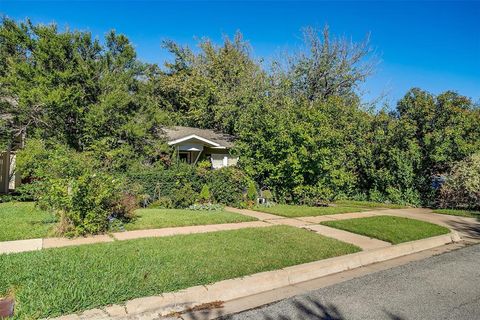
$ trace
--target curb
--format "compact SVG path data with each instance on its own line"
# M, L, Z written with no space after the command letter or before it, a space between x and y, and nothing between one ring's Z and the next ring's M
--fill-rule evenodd
M214 301L229 301L292 285L363 266L392 259L430 249L462 240L455 231L445 235L370 250L284 268L279 270L269 271L232 279L220 281L206 286L197 286L156 296L137 298L126 302L125 306L115 305L99 309L88 310L79 315L68 315L54 318L58 320L91 318L92 314L99 315L98 319L111 319L126 316L138 315L147 312L155 311L157 315L163 316Z

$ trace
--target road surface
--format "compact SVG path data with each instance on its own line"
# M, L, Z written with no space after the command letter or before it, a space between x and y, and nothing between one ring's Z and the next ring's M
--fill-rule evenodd
M354 319L370 320L379 319L396 320L419 319L424 320L455 319L480 319L480 245L474 245L395 268L375 273L311 292L307 294L280 301L276 303L230 316L225 319L234 320L260 319L271 320L316 319L347 320Z

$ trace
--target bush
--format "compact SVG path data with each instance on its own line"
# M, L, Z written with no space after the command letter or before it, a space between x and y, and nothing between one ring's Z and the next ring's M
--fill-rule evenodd
M171 195L172 202L174 207L177 208L186 208L193 204L199 195L195 192L190 184L186 184Z
M444 208L471 209L476 210L480 209L480 153L476 153L468 158L457 163L450 172L440 190L437 206Z
M30 191L40 207L53 212L59 217L59 232L68 235L79 235L100 233L108 230L109 224L109 219L114 218L122 220L132 219L137 202L136 196L123 190L124 181L96 168L95 161L91 159L85 154L81 154L59 145L52 144L47 147L43 142L33 141L32 145L27 144L26 148L18 154L20 168L24 168L23 172L28 172L31 183L27 185L25 189ZM33 160L34 164L30 165Z
M203 185L202 189L199 195L198 200L201 203L209 203L211 200L211 196L210 191L208 185Z
M252 201L256 201L258 197L257 190L255 184L251 179L248 183L247 192L247 200Z
M147 207L152 208L156 208L169 209L174 207L173 204L172 199L168 197L160 197L160 198L152 203Z
M244 201L244 195L247 189L248 184L250 180L239 168L233 167L226 167L208 172L206 179L214 201L221 204L237 206Z
M304 185L294 188L293 192L294 198L294 202L303 205L314 206L328 202L332 201L334 198L334 193L329 188L321 186L322 185L308 186L309 185L303 186Z
M127 178L130 183L141 185L143 194L148 195L148 199L152 202L154 202L162 197L175 198L180 189L187 185L189 185L195 192L199 192L204 183L202 178L197 173L194 166L182 163L179 163L167 168L160 167L138 168L127 173ZM197 198L192 198L192 204L196 199Z
M271 191L267 189L261 191L261 196L265 199L267 203L271 202L273 199L273 195Z

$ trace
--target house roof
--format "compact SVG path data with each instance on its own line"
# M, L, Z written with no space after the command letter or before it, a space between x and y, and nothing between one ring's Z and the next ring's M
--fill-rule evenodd
M162 128L167 138L168 143L171 145L177 144L191 139L195 139L200 140L214 147L222 147L229 148L233 147L234 143L234 137L230 135L208 129L202 129L191 127L177 126L167 128Z

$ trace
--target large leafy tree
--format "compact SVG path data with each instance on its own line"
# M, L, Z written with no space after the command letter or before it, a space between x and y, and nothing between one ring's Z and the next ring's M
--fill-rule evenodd
M60 32L55 25L34 25L29 21L18 23L5 18L0 27L0 53L2 57L0 76L3 129L11 134L10 141L21 135L57 141L79 151L100 150L108 157L108 152L125 159L132 159L145 155L153 158L157 148L152 147L158 140L157 129L167 118L164 112L150 99L144 97L147 91L141 88L146 85L141 81L148 66L139 62L134 49L127 38L112 31L107 34L104 47L87 32L69 31Z
M237 33L232 40L226 36L222 45L217 45L208 39L204 39L199 42L200 53L194 54L189 47L183 47L171 41L167 41L163 45L174 55L174 62L166 64L166 76L159 78L159 93L166 98L169 108L179 114L178 123L221 130L227 133L235 133L235 123L242 112L250 105L256 103L266 95L266 75L259 65L250 55L250 47L241 34Z

